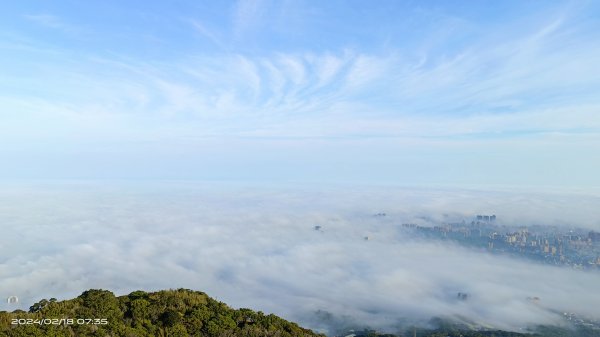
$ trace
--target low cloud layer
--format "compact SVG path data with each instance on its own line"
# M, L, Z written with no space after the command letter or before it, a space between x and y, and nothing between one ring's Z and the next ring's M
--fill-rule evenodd
M557 192L533 193L350 187L257 188L246 186L195 184L107 185L73 183L68 185L48 184L21 186L4 184L0 196L0 293L2 297L19 296L23 309L42 298L70 298L89 288L105 288L122 295L137 289L151 290L180 287L201 290L235 307L247 307L278 314L316 329L331 329L316 313L320 311L360 324L391 330L402 320L425 322L433 316L464 318L481 325L507 329L518 329L527 325L559 323L562 318L551 310L573 312L598 317L600 274L536 264L468 249L450 244L412 239L398 228L401 223L411 221L431 223L471 217L479 213L494 213L506 224L547 224L600 229L600 212L592 207L600 201L598 194ZM457 292L469 293L468 301L458 301ZM14 310L16 306L2 303L0 310ZM387 218L373 217L376 212L387 212ZM527 297L540 297L539 303L532 303Z

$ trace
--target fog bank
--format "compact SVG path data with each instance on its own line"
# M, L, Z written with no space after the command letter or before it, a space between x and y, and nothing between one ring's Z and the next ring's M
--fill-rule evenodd
M481 213L497 214L499 221L508 224L544 224L600 228L599 196L592 193L522 193L368 187L307 187L285 188L186 183L101 185L94 183L73 183L69 184L4 185L0 193L0 296L17 295L24 309L41 298L71 298L90 288L104 288L123 295L136 289L152 290L183 287L203 291L235 307L247 307L277 314L312 328L325 330L331 328L315 314L320 311L377 328L391 330L402 320L425 322L433 316L465 318L479 325L515 330L533 324L552 324L561 322L560 315L551 310L567 311L598 317L600 272L587 272L536 264L468 249L451 244L415 240L399 229L401 223L415 221L434 222L465 218ZM468 301L457 300L457 292L469 293ZM17 306L1 303L0 310L15 310ZM373 217L377 212L386 212L387 217ZM533 303L527 297L539 297L541 301Z

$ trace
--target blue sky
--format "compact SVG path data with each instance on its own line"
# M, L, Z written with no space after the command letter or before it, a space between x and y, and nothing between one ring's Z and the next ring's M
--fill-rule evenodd
M169 179L346 182L399 184L600 187L600 43L600 4L592 1L375 1L202 1L51 1L13 1L0 4L0 175L4 179Z

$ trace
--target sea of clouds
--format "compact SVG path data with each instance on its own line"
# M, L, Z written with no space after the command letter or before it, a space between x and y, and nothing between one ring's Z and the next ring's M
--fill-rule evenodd
M461 247L454 244L418 239L401 230L401 223L412 222L430 226L447 221L470 220L476 214L497 214L499 223L511 225L544 224L600 230L600 194L593 192L561 192L485 191L470 189L441 189L359 186L264 186L175 182L167 183L72 183L3 184L0 193L0 297L19 296L20 304L0 303L0 310L24 309L42 298L70 299L91 288L109 289L119 296L138 289L153 290L183 287L202 291L234 307L246 307L277 314L311 328L327 332L335 331L336 324L363 325L392 332L402 323L425 323L433 316L452 318L490 327L516 330L536 324L561 324L561 311L600 317L599 272L549 266ZM457 300L457 292L469 293L468 301ZM534 304L528 297L539 297L540 301ZM372 216L385 211L386 217Z

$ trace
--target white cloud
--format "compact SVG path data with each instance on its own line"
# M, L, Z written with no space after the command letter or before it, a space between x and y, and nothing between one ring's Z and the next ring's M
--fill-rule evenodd
M63 28L64 24L60 18L54 15L48 14L38 14L36 15L25 15L25 18L32 21L48 27L55 28Z
M233 8L232 21L234 35L238 38L242 38L250 30L254 29L256 25L258 25L266 9L264 1L260 0L238 0Z
M48 78L61 78L61 83L52 88L56 95L47 98L53 105L69 105L80 114L104 113L136 115L144 119L157 114L172 117L181 115L190 120L200 120L225 127L221 132L227 134L226 127L242 115L248 118L247 131L264 127L278 121L270 131L276 137L282 132L307 136L343 136L374 133L387 136L434 137L535 131L540 132L570 132L574 129L586 128L595 132L598 128L595 116L599 104L588 90L597 85L593 55L598 54L594 46L586 46L584 42L565 51L557 47L570 36L558 38L548 32L535 48L521 41L507 42L490 49L485 45L473 48L446 60L429 59L423 64L424 55L412 62L410 57L349 52L302 55L281 53L256 57L239 54L190 57L167 67L160 64L137 64L130 60L107 61L95 58L85 61L71 60L80 64L75 71L57 68L50 64L42 68ZM18 80L31 83L31 89L40 86L33 73ZM539 92L556 92L557 96L545 99L539 96ZM11 100L29 101L33 97L12 95ZM316 134L312 130L326 124L324 133ZM344 126L346 133L339 134L335 126ZM351 129L360 121L361 129ZM153 124L147 124L151 133Z
M217 36L213 31L206 28L204 24L197 20L191 19L187 21L198 31L198 32L209 40L217 46L222 49L225 49L225 45L222 40L222 39Z
M490 176L502 175L504 162L523 180L535 180L558 167L566 174L548 175L547 184L582 176L577 165L584 168L597 166L595 157L588 154L599 141L600 119L596 118L600 107L595 88L600 85L595 56L599 54L595 33L570 12L511 26L486 26L482 34L468 34L477 28L463 22L451 24L453 32L467 34L463 42L448 46L446 39L433 39L422 48L410 49L411 44L387 45L385 49L346 47L319 51L298 49L292 52L271 48L265 51L221 50L210 53L202 48L189 50L167 61L113 54L93 55L57 48L55 53L44 53L44 63L26 57L15 59L18 67L10 67L1 81L5 90L0 97L2 119L0 139L4 144L27 144L38 152L48 153L41 143L83 152L113 144L113 151L121 152L121 143L136 144L161 143L156 147L186 149L189 158L202 155L192 151L205 146L205 138L221 144L228 165L236 159L237 152L228 152L240 138L256 144L271 140L270 146L254 146L256 158L281 145L281 139L296 139L295 148L317 147L303 153L307 157L327 147L333 156L358 158L344 167L366 165L360 160L370 158L381 167L398 168L398 158L411 156L407 149L430 154L431 161L421 164L420 171L452 161L467 163L470 155L462 149L499 154L496 168L489 166L476 172L483 177L489 168ZM241 26L260 20L261 15L280 7L251 1L236 3L234 16ZM191 20L184 25L209 39L228 38L228 32L208 30L204 22ZM515 163L524 160L524 167L536 167L543 172L534 176L522 176ZM437 35L447 22L443 19L438 29L426 29L425 34ZM553 155L551 148L561 148L563 152ZM321 166L332 166L336 163L320 161ZM19 41L26 45L36 45L36 41ZM391 153L386 164L380 159ZM137 154L148 149L139 145ZM486 164L471 162L474 168ZM593 181L596 177L588 174L587 181Z
M334 55L326 55L321 58L318 58L318 63L316 72L319 79L319 84L318 82L317 87L321 87L331 83L339 73L344 65L345 61L342 57L338 57Z
M282 315L314 328L326 327L314 315L321 310L365 324L391 329L401 317L425 322L432 316L465 317L479 324L507 329L517 329L529 324L561 323L560 316L548 310L565 310L597 316L598 294L595 290L600 278L597 272L584 272L491 255L447 244L410 239L398 229L400 223L424 216L441 221L451 218L469 217L480 212L495 212L503 223L579 224L598 228L597 194L488 192L462 190L386 189L365 187L257 189L250 186L192 184L180 183L125 186L73 183L69 186L50 184L31 186L6 185L0 195L3 233L0 290L2 296L18 295L25 306L44 297L72 297L89 288L108 288L121 295L134 290L185 287L205 291L236 307L249 307ZM469 292L470 298L465 303L456 300L456 292ZM372 218L372 213L387 211L387 220ZM526 299L536 295L542 299L537 306ZM322 233L312 228L317 224L322 226Z
M45 27L54 29L59 30L66 33L73 34L79 34L85 31L84 30L83 27L78 26L65 22L61 17L51 14L44 13L40 14L30 14L24 15L25 19Z

